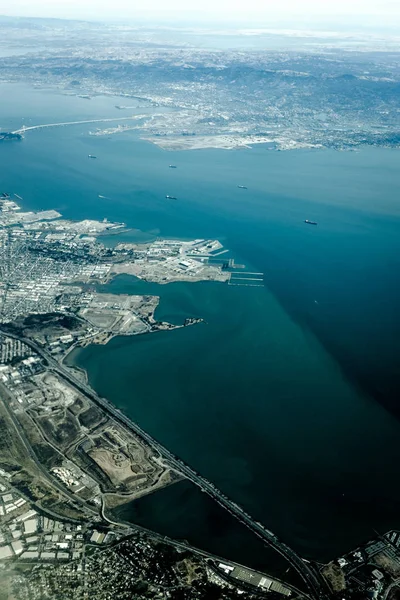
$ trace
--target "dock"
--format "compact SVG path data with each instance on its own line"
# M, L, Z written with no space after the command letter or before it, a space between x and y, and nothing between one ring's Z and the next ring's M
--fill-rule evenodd
M230 279L228 285L242 286L253 287L264 287L264 274L260 272L247 272L243 271L239 273L231 272L230 275Z
M263 278L259 278L243 277L235 277L233 280L236 281L240 280L253 281L263 281ZM232 280L232 276L231 279Z
M228 285L233 286L251 287L264 287L264 285L262 284L255 284L237 283L233 283L231 280L230 282L229 280Z

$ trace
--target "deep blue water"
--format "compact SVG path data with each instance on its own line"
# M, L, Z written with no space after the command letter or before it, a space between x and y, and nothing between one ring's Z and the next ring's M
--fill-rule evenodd
M105 347L87 348L75 357L88 371L92 384L175 452L216 483L286 541L307 556L327 558L390 526L399 526L399 356L400 176L398 151L370 148L354 154L325 151L274 152L261 146L249 151L210 150L167 153L127 132L111 139L88 137L89 125L30 132L22 143L1 144L2 188L23 195L26 208L57 208L68 218L105 218L122 221L147 236L218 237L237 260L264 274L265 287L255 289L214 284L173 284L163 287L138 283L132 278L117 278L110 289L162 294L159 316L178 322L186 316L203 316L208 324L176 331L113 341ZM3 127L19 127L22 116L33 122L49 122L122 115L114 107L121 100L106 97L89 101L36 91L31 95L12 86L0 89L0 116ZM153 497L146 519L159 522L163 507L161 501L156 520ZM305 218L318 221L317 228L303 224ZM177 195L178 201L166 202L165 194ZM173 518L169 515L168 532L173 533ZM87 159L88 152L99 157L96 161ZM237 184L247 185L249 190L238 190ZM178 169L167 169L170 163L178 164ZM98 200L99 192L110 200Z

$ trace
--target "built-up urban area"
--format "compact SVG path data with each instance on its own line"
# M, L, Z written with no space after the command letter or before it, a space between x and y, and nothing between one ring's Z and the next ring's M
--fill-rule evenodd
M399 72L398 38L339 32L331 33L251 28L234 28L211 30L193 27L152 27L148 24L120 24L32 19L14 19L2 17L0 21L1 38L7 49L0 57L1 80L7 82L23 82L54 89L80 97L83 103L98 95L118 95L115 112L120 121L116 126L91 130L94 135L112 135L128 129L136 131L139 136L166 149L227 148L247 148L262 143L275 150L314 148L356 149L366 145L398 147ZM19 50L13 56L9 49L15 47ZM26 126L37 124L27 120Z
M155 318L159 297L103 293L100 286L122 273L159 283L208 280L232 283L234 264L218 241L201 239L192 241L158 240L144 244L123 242L107 248L100 242L101 235L119 232L125 224L85 220L80 222L65 221L57 211L23 212L16 201L22 198L3 192L0 199L0 569L9 598L181 598L292 598L317 600L370 598L395 600L400 578L400 534L394 531L324 566L306 562L246 512L92 390L84 372L64 362L72 348L90 343L106 343L112 336L144 334L178 327ZM118 520L113 509L186 478L193 481L270 546L284 555L303 583L298 587L263 573ZM197 315L187 319L178 328L203 322Z
M178 326L156 320L154 314L160 298L153 296L101 293L101 286L122 272L156 282L211 280L225 282L230 280L229 261L214 258L225 252L219 242L212 240L158 240L142 245L126 243L107 248L98 240L100 235L118 232L125 224L93 221L72 222L63 220L57 211L23 212L14 198L4 191L0 199L0 567L8 597L19 598L132 598L254 598L267 592L271 598L303 597L302 592L273 578L200 551L117 520L113 512L116 507L179 481L185 477L185 465L166 451L149 436L91 389L83 372L66 365L64 360L74 347L91 343L106 343L112 336L146 334ZM184 327L202 322L201 318L191 317L179 326Z

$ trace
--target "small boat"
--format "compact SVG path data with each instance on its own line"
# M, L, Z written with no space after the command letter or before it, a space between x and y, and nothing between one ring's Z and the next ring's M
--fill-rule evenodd
M304 223L312 225L317 225L317 222L306 219L305 221L304 219Z
M246 189L246 190L249 188L245 187L247 186L241 185L236 186L240 189Z
M23 200L23 198L17 194L15 192L14 195L17 199L22 200Z
M166 199L176 200L177 198L175 196L167 195L166 196L165 195Z
M175 169L178 167L175 165L171 165L173 164L169 165L169 168Z
M88 158L95 159L97 158L97 156L90 154L89 153Z

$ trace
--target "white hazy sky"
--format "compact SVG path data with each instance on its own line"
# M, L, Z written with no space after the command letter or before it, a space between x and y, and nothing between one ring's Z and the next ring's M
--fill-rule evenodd
M225 18L229 20L253 20L257 18L279 20L291 20L297 15L303 19L310 18L314 20L320 18L325 21L331 18L335 21L349 18L353 23L357 20L390 25L400 21L400 0L0 0L0 14L8 15L50 17L108 19L119 20L134 18L140 16L168 17L172 18L194 16L208 20Z

